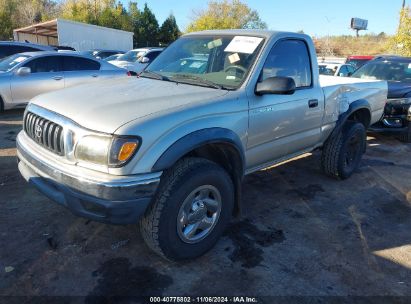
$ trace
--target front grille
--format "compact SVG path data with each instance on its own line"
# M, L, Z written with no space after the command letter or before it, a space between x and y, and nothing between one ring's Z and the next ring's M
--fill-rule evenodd
M25 117L24 122L24 129L27 135L31 138L36 142L47 149L59 155L64 155L64 150L63 129L61 126L55 123L30 112L28 112Z

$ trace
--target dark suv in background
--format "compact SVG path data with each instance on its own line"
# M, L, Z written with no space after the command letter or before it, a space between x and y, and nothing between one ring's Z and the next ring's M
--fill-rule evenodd
M352 74L352 77L366 79L371 79L386 80L388 83L388 98L383 117L381 121L371 127L370 130L378 132L393 133L397 134L400 140L406 142L411 142L411 57L389 56L379 56L364 65Z
M50 46L36 44L23 42L4 41L0 41L0 59L19 53L27 52L44 51L55 51L55 48Z

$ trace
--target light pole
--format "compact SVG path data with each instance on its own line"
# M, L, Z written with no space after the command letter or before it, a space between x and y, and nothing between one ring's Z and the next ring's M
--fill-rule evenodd
M402 7L403 10L405 7L405 0L403 0Z

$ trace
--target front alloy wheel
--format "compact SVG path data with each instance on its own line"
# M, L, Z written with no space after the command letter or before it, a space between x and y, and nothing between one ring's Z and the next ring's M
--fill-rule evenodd
M221 195L218 189L211 185L205 185L197 188L190 193L181 206L177 220L177 232L182 241L188 243L195 243L199 242L209 235L215 226L219 218L221 210Z

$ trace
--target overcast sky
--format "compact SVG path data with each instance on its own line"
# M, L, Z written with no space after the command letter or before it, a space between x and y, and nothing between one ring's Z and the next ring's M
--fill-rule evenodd
M402 4L402 0L325 0L242 0L252 8L258 11L261 17L268 25L269 29L295 31L303 30L308 34L318 36L348 34L355 34L349 29L351 17L357 17L370 20L368 24L369 32L376 33L385 32L389 34L394 34L398 25L399 13ZM175 1L163 0L137 0L141 9L145 1L154 12L160 24L173 11L180 29L184 31L191 19L193 10L199 10L206 7L208 0L179 0ZM122 0L122 2L127 4L129 0Z

